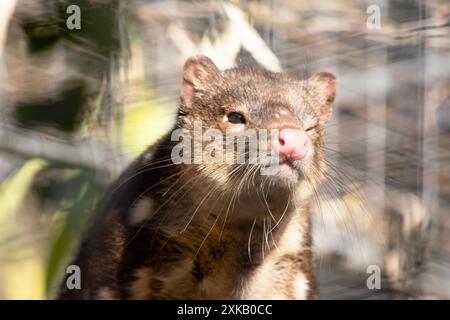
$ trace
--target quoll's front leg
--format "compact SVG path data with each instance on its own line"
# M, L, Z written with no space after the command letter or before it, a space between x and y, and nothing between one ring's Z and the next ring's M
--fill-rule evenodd
M253 274L244 289L242 299L285 300L304 300L317 298L313 275L308 273L301 256L287 255L274 258L268 258Z

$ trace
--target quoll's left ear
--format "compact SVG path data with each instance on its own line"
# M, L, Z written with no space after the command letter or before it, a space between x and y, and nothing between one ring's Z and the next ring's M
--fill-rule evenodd
M331 117L332 111L332 105L335 99L336 93L336 78L333 74L326 72L321 72L314 75L308 79L308 86L312 91L313 97L316 101L315 102L319 104L320 108L320 120L324 123L328 122Z

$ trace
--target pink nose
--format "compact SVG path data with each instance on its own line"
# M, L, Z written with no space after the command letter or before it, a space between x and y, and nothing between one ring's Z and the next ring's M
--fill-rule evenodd
M285 128L280 130L279 135L279 153L280 155L292 160L302 160L307 155L309 146L308 143L309 138L307 134L303 131L298 129Z

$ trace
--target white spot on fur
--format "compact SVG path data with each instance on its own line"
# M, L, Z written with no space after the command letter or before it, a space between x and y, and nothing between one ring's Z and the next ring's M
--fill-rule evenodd
M130 218L130 222L133 224L139 224L146 220L150 218L154 210L154 204L152 199L147 197L140 199L132 209Z
M280 289L280 282L283 282L283 275L280 275L275 272L276 268L275 265L279 259L277 255L272 253L265 257L264 263L255 270L248 280L243 291L241 299L259 300L263 300L267 299L272 300L284 300L288 298L284 292Z
M302 273L300 273L295 276L294 285L294 295L295 299L300 300L306 300L308 295L309 288L309 284L307 279L305 275Z
M289 224L288 224L284 233L279 240L277 244L278 248L284 253L297 254L303 250L302 244L304 237L304 233L303 231L304 227L302 225L300 217L293 217Z
M107 287L103 287L99 289L96 295L96 299L101 300L108 300L115 299L115 298L112 291Z

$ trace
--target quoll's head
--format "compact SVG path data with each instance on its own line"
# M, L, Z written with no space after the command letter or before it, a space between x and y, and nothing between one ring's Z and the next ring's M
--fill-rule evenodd
M206 56L193 56L186 61L183 71L183 80L181 92L181 104L177 126L192 131L195 123L201 122L203 130L211 128L221 132L225 138L227 134L246 136L250 130L267 129L271 140L266 149L258 152L276 152L279 156L277 167L273 174L263 175L258 171L264 163L252 164L248 161L244 164L204 163L198 166L199 173L210 179L231 187L242 185L242 179L250 180L255 185L270 181L271 185L290 188L305 180L318 184L323 178L325 163L323 146L324 140L324 127L331 117L332 107L336 92L336 79L331 73L319 73L305 80L300 80L286 74L271 72L263 69L237 68L221 70ZM218 147L222 146L225 158L226 147L225 140L211 139L207 144L210 148L214 144Z

